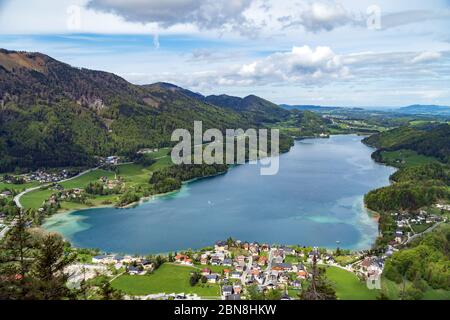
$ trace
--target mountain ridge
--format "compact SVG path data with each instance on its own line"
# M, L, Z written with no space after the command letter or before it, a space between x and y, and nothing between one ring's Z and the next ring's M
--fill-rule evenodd
M162 82L141 86L132 84L112 73L73 67L41 53L20 52L0 49L0 172L13 171L19 168L55 167L68 166L88 166L94 164L96 156L107 156L112 154L133 155L141 148L150 147L163 147L171 144L170 139L171 133L178 128L192 129L194 120L202 121L204 129L213 128L221 129L258 127L284 119L289 113L284 111L278 114L280 107L255 95L242 99L243 111L210 103L205 96L171 84Z

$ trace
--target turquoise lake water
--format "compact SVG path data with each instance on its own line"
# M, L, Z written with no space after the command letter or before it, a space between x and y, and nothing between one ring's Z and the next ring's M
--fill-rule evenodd
M245 241L255 241L268 243L309 245L333 248L364 249L371 246L377 235L377 223L363 207L363 195L373 189L389 184L389 176L394 172L393 168L377 164L369 157L374 150L361 143L362 137L354 135L339 135L324 139L309 139L296 142L290 152L280 156L280 169L278 174L273 176L260 176L259 165L248 164L235 167L226 174L193 182L185 185L180 192L159 197L129 209L99 208L55 215L47 220L44 226L48 230L60 232L76 246L102 249L106 252L125 253L159 253L191 248L195 249L212 245L215 241L231 237Z

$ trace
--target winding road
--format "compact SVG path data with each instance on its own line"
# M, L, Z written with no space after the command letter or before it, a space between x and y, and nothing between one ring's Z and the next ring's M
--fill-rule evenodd
M405 245L409 243L415 239L425 234L430 232L436 228L437 227L445 221L441 221L436 223L435 224L424 231L420 233L415 234L407 239L408 240L404 243Z
M30 188L23 191L14 197L13 201L14 201L17 207L22 208L23 208L22 204L20 202L20 198L26 194L33 191L52 185L54 183L63 183L69 181L70 181L86 174L92 171L99 169L101 167L96 167L84 171L73 177L55 182L45 184Z

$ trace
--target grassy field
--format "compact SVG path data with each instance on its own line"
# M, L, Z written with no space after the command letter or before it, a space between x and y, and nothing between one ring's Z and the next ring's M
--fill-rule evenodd
M0 183L0 191L7 189L10 190L14 190L18 192L22 192L23 190L37 186L40 183L36 182L33 182L21 184L12 184L1 182Z
M23 207L26 208L30 208L37 209L41 207L43 202L44 201L50 197L55 191L51 190L37 190L32 192L28 193L22 197L21 197L20 201Z
M96 169L72 180L61 183L62 186L66 189L80 188L84 188L88 183L92 181L96 181L102 177L107 177L110 179L114 179L115 175L115 173L110 171L100 169Z
M113 287L122 291L127 294L134 295L143 295L161 293L186 293L184 294L193 293L205 297L220 297L220 290L218 285L214 284L198 284L194 287L190 286L189 280L191 272L199 270L195 268L186 266L179 266L171 264L164 264L151 275L139 276L123 275L111 282Z
M344 270L340 268L331 266L326 268L326 272L327 276L335 285L336 292L338 299L345 300L372 300L376 299L379 291L377 290L369 290L364 282L361 282L358 277L354 274L348 271Z
M148 154L148 157L154 159L158 159L163 157L168 156L168 154L171 149L172 148L162 148L155 152Z
M439 162L434 158L420 155L413 151L409 150L400 150L396 151L391 151L387 152L385 151L381 153L383 159L387 164L392 165L398 167L411 166L415 166L422 165L428 163Z
M425 224L420 224L412 225L412 228L415 233L421 233L425 231L427 229L433 225L433 223L428 223L430 224L423 223Z
M303 262L303 259L300 257L289 255L288 254L285 258L285 262L288 263L296 263Z

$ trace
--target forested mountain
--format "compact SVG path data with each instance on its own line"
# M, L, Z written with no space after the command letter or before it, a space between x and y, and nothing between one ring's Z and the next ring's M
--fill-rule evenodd
M438 201L450 199L450 168L449 164L450 156L450 126L447 124L433 125L418 127L401 127L374 135L363 140L368 144L374 146L379 149L371 155L376 161L385 162L383 152L403 150L412 151L420 155L429 157L426 163L420 164L403 167L391 176L391 180L396 182L392 185L368 192L365 198L366 205L371 209L380 212L394 210L416 210L422 207L430 206Z
M446 124L441 124L437 125L431 125L420 127L402 127L373 135L373 136L364 139L364 142L379 149L374 155L374 158L378 159L382 151L392 151L405 149L414 151L419 154L436 158L445 163L450 162L450 125Z
M253 96L249 96L243 99L238 98L236 105L222 103L171 84L162 83L140 86L134 85L111 73L75 68L51 58L43 54L0 50L0 172L12 171L18 168L26 168L92 165L95 161L95 156L105 156L113 154L134 154L139 148L166 146L170 143L170 136L174 129L181 128L192 129L194 120L203 121L204 128L246 128L260 126L278 121L289 116L289 112L266 100Z
M259 124L266 123L272 123L285 120L290 116L290 112L271 102L254 95L250 95L244 98L225 95L212 95L206 97L205 101L212 104L235 111L243 115L250 122Z

